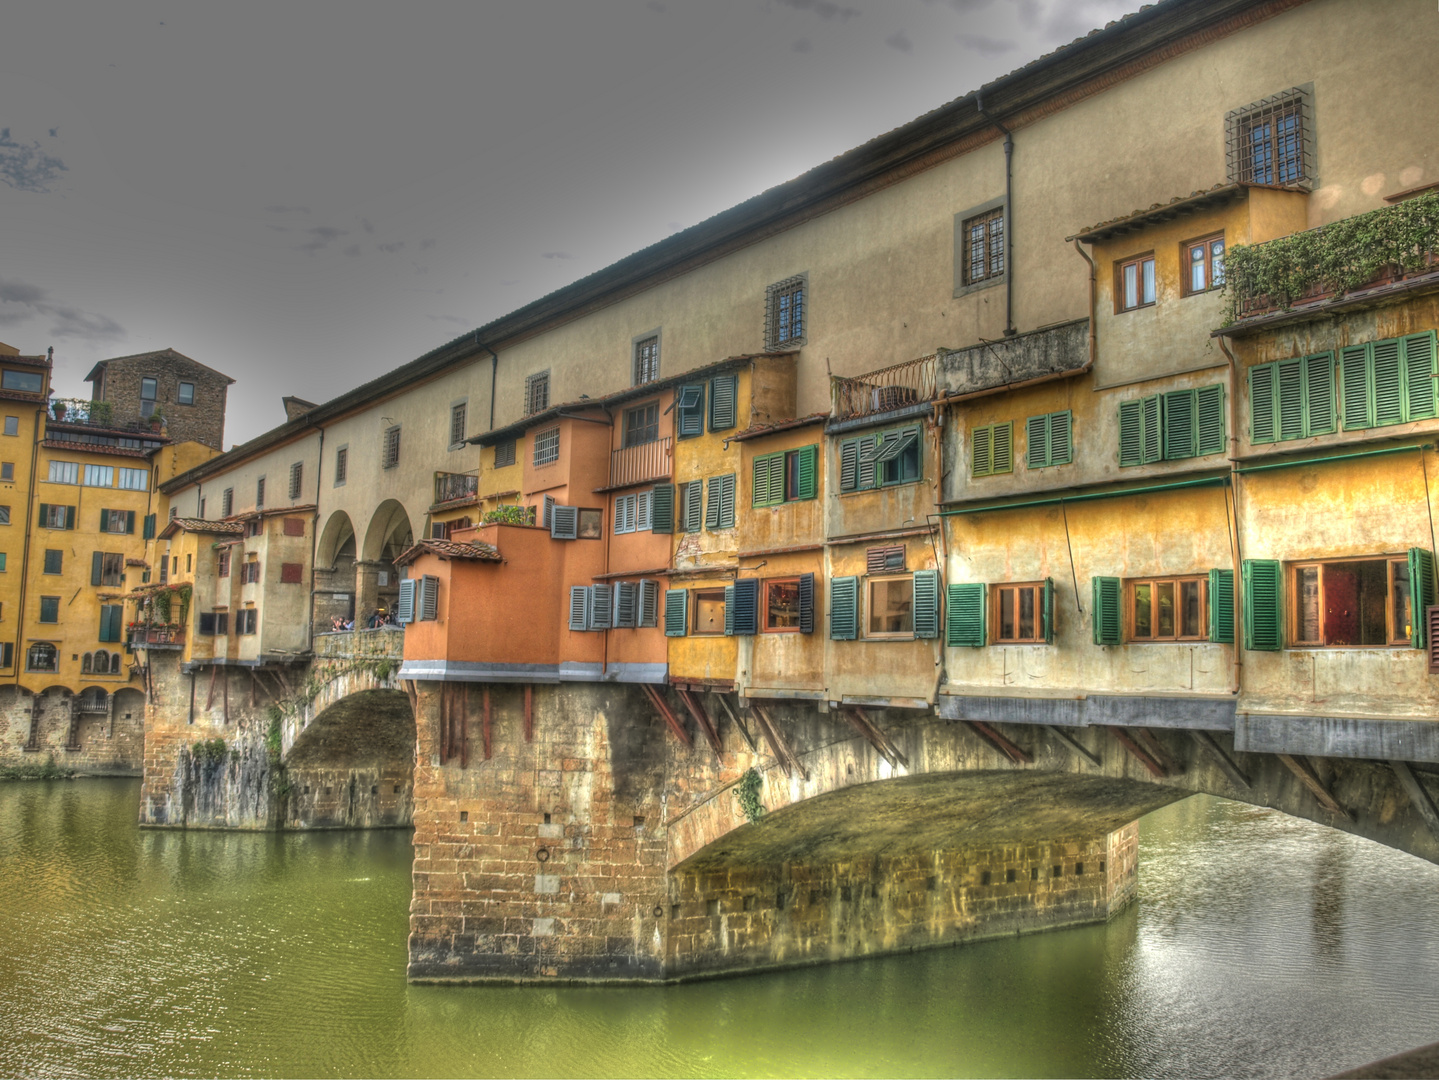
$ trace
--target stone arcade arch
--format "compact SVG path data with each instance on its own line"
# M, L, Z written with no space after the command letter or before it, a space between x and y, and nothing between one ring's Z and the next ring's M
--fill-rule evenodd
M338 510L330 515L321 532L317 547L314 580L315 591L313 633L323 633L333 631L337 619L344 623L353 620L356 614L356 589L357 539L351 518L344 510Z
M398 582L393 560L413 543L414 534L409 513L399 501L391 499L383 502L376 508L365 531L360 560L356 565L356 618L363 619L375 611L392 613L398 594Z

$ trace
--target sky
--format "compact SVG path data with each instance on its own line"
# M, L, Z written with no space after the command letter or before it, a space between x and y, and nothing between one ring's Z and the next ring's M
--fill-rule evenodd
M56 396L89 397L84 377L96 360L169 347L237 379L228 399L227 445L245 441L283 421L282 395L322 402L514 309L759 193L966 93L1138 7L1136 0L617 0L380 4L249 0L242 4L10 0L0 12L0 339L29 355L54 347Z

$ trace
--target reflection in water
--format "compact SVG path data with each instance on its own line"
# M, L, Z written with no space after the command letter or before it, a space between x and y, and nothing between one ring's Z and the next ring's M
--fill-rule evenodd
M1200 796L1161 810L1142 822L1140 900L1109 924L878 960L674 987L617 989L406 986L404 978L410 862L407 833L297 835L141 832L133 825L138 788L131 782L0 784L0 1075L674 1075L1267 1076L1320 1075L1439 1038L1438 868L1355 838L1259 809Z

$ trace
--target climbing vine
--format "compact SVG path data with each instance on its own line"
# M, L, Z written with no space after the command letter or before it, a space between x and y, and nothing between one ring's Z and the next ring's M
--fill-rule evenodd
M487 524L494 523L525 526L534 524L534 508L516 504L506 504L497 507L483 514L482 523Z
M761 779L755 768L750 768L741 777L734 790L735 797L739 802L742 811L749 822L756 822L766 811L759 798Z
M1284 310L1311 289L1342 294L1371 283L1385 268L1408 273L1425 268L1439 248L1439 191L1260 244L1232 246L1225 254L1225 279L1222 291L1226 298L1226 326L1243 316L1246 302L1262 298Z
M223 761L227 754L228 749L225 739L217 737L213 739L196 741L191 748L192 758L204 767L209 768Z

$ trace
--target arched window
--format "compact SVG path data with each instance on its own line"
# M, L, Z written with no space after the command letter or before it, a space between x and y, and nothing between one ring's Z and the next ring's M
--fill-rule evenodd
M93 672L97 674L108 674L109 670L109 654L107 650L99 649L93 655Z
M110 674L117 675L121 673L122 658L121 653L117 652L111 654L110 661Z
M81 670L82 674L87 674L92 673L92 669L93 657L91 653L86 653L82 655Z
M58 652L55 645L44 642L36 642L27 651L27 670L34 672L58 672Z

